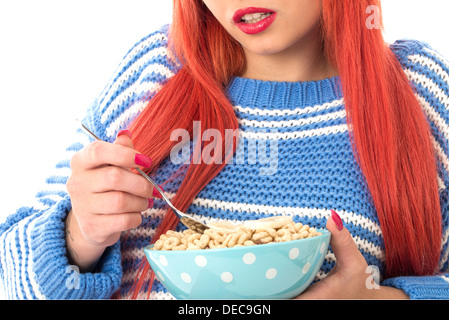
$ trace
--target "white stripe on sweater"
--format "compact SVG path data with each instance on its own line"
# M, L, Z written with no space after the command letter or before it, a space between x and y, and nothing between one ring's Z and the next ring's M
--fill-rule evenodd
M419 95L415 95L421 105L422 108L426 114L430 121L432 121L438 129L440 133L442 133L445 139L449 141L449 128L445 121L441 116L430 104L425 98Z
M29 276L26 271L27 255L24 253L26 252L30 253L26 240L26 234L25 225L31 220L32 216L26 218L18 224L18 230L20 249L21 254L22 252L21 261L21 270L22 283L24 290L25 298L28 300L34 299L30 291L30 285L29 281L25 281Z
M293 120L278 121L274 120L272 121L268 121L262 120L264 121L242 119L238 119L238 123L243 126L253 127L270 128L283 128L296 127L303 126L315 123L325 122L331 120L342 119L346 117L346 110L341 110L343 111L339 111L331 113L303 119Z
M18 230L18 226L15 226L11 232L7 240L9 243L10 249L9 247L10 252L12 252L11 258L14 264L13 269L17 269L16 268L20 269L22 267L20 263L20 260L18 254L18 247L15 238L16 240L16 234ZM23 300L23 294L20 287L21 279L21 273L19 272L15 272L11 275L12 277L12 289L16 295L17 295L18 299Z
M440 77L446 84L449 83L449 74L438 64L433 60L427 57L420 55L412 55L407 58L413 63L423 65L421 66L426 66Z
M0 237L0 257L3 268L3 276L6 293L7 297L14 300L13 292L12 275L14 271L14 263L11 258L9 252L10 252L9 247L9 243L8 239L13 229L10 229L2 234Z
M159 42L163 42L167 41L167 37L166 34L161 32L162 33L156 33L150 36L146 39L137 44L134 48L132 48L130 52L124 57L119 66L119 69L121 69L137 56L138 54L144 50L148 49L153 44Z
M112 86L108 90L106 94L102 103L104 104L109 102L113 94L116 94L119 87L137 72L144 64L153 59L157 56L165 56L169 55L167 48L163 47L159 47L150 51L138 60L123 73ZM116 110L118 106L132 94L135 93L135 86L140 84L140 81L148 74L143 72L139 77L139 79L137 79L125 90L120 92L118 96L114 98L113 103L105 109L102 115L101 119L101 123L105 123L112 113ZM162 71L164 73L168 75L173 75L173 73L167 68L161 65L157 65Z
M413 71L409 69L406 69L405 72L409 79L417 84L419 84L426 89L436 97L446 108L447 109L449 109L449 96L447 96L443 90L439 88L439 87L435 82L423 75L417 72Z
M169 293L168 292L166 293L161 291L157 292L156 291L152 291L150 295L150 299L163 300L175 300L175 297ZM141 297L146 299L146 292L145 294L141 294Z
M329 103L324 103L326 104L312 106L304 108L286 109L270 109L250 108L239 106L234 106L234 110L243 113L252 115L269 116L281 116L298 115L311 113L318 112L329 109L335 107L344 105L344 99L339 100L335 100Z
M41 292L37 281L36 280L36 276L34 272L33 252L31 246L32 242L31 235L32 230L33 230L36 223L41 217L34 217L34 218L30 223L26 231L26 240L28 244L28 248L30 253L28 255L28 263L27 270L28 278L30 282L34 294L37 298L41 300L45 300L46 298Z
M130 120L136 115L140 113L146 107L147 103L146 101L139 101L133 104L122 113L106 128L106 132L107 136L111 138L115 136L120 129ZM142 92L148 92L153 93L159 91L162 86L159 83L149 82L142 84Z
M157 33L144 40L138 44L127 53L118 66L114 75L107 84L106 89L110 87L115 81L115 76L128 64L134 59L136 59L137 55L141 52L148 49L152 44L158 41L166 41L167 37L164 33ZM103 100L108 92L106 90L99 96L99 100Z
M308 137L313 137L343 133L348 131L348 127L346 123L340 125L325 127L327 128L320 128L301 131L285 132L276 132L275 130L271 130L271 132L255 132L240 130L238 135L242 138L258 140L279 140L300 139Z
M241 131L241 137L245 137L249 139L273 140L282 139L293 139L330 134L347 131L347 127L345 123L344 125L318 129L314 129L306 131L299 131L284 133L271 132L263 133L249 132ZM239 119L239 123L246 126L273 128L282 127L303 125L342 118L346 116L345 110L324 115L320 115L307 119L284 121L260 121ZM114 137L123 126L126 123L145 108L147 102L141 101L132 105L121 114L107 127L106 131L107 137ZM148 92L152 94L160 90L162 86L157 83L144 83L138 88L142 92ZM342 100L337 100L332 103L326 104L320 106L310 107L311 108L320 109L324 110L336 106L341 105ZM295 113L291 110L268 110L270 111L295 114L302 114L305 109L295 109ZM235 110L241 107L235 105ZM243 108L247 111L252 109Z
M449 60L447 60L447 58L443 56L438 52L432 49L428 48L425 48L423 49L435 58L435 60L439 60L443 66L444 64L444 66L449 69ZM435 63L435 61L432 62Z

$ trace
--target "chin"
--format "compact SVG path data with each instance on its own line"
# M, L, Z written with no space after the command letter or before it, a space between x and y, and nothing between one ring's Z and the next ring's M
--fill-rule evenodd
M281 44L276 44L270 41L265 41L269 43L264 43L256 40L254 44L253 43L249 44L243 44L243 46L247 52L252 54L255 55L271 55L278 54L286 50L288 46L279 45Z
M282 34L276 33L275 35L272 34L263 36L262 34L258 37L251 39L240 39L243 41L239 41L248 53L255 55L273 55L285 53L298 49L298 46L301 42L301 38L288 38L286 37L282 38Z

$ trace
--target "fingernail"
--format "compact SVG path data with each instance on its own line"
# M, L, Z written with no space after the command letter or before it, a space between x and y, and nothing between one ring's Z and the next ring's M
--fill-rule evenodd
M123 130L119 132L118 131L117 137L119 137L123 135L125 135L129 137L130 138L132 138L132 134L131 131L127 130Z
M154 205L154 199L152 198L150 199L148 199L148 208L152 208Z
M147 168L151 166L152 164L152 159L142 154L136 154L135 159L135 163L139 166L141 166Z
M159 198L162 198L162 196L159 191L160 190L158 190L155 188L153 188L153 197L161 199ZM159 188L161 188L161 189L164 193L164 190L160 185Z
M343 230L343 223L339 215L333 210L331 210L332 218L336 225L338 230L340 231Z

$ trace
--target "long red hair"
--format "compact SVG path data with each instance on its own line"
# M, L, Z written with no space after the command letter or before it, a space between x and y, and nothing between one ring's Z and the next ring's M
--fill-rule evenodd
M346 105L348 124L356 158L366 179L379 218L385 245L385 277L404 275L426 275L435 273L439 257L441 236L441 222L435 153L430 137L430 128L411 86L396 57L385 42L380 28L367 28L367 8L373 5L380 9L380 0L322 0L323 10L321 27L325 54L339 72ZM245 58L242 48L221 26L201 0L174 0L174 14L169 36L171 46L182 62L182 67L149 102L147 106L132 125L135 149L153 158L153 165L147 172L153 172L169 154L176 142L170 141L171 131L182 127L192 134L193 121L201 121L202 133L209 128L219 129L224 138L226 129L238 130L237 120L231 104L226 95L226 87L232 77L241 74L245 66ZM180 209L185 211L202 188L222 170L226 161L214 161L212 165L201 162L197 164L191 163L186 170L184 179L172 202ZM145 281L149 281L148 297L154 277L147 260L143 259L133 290L133 298L137 297ZM170 209L164 216L153 238L153 242L163 233L176 227L178 220ZM201 156L201 145L197 144L193 153L193 158ZM223 154L213 154L218 160L223 158L227 141L222 141Z

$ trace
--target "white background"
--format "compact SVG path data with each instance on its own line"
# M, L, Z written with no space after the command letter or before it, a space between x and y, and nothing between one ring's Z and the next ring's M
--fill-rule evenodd
M84 111L102 90L124 55L134 43L163 24L171 22L171 0L4 0L0 0L0 107L1 113L0 142L0 222L14 211L41 189L42 184L58 159L55 155L61 152L68 144L67 137L75 127L73 119ZM449 58L448 26L449 0L383 0L386 39L391 42L399 38L411 38L426 41Z

